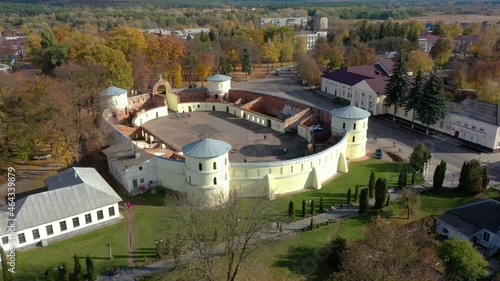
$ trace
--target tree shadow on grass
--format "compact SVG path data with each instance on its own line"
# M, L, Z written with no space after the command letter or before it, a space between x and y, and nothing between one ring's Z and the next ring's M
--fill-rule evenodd
M307 280L315 281L318 280L324 280L329 274L328 270L329 266L325 262L329 255L330 254L327 248L316 248L299 246L289 248L287 254L278 257L278 259L273 266L284 268L286 268L292 272L302 276Z

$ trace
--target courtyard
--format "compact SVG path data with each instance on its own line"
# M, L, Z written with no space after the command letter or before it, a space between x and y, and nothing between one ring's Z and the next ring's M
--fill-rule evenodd
M234 116L224 112L191 112L190 114L186 113L180 113L178 119L176 114L172 113L167 116L154 119L142 125L143 128L152 134L158 139L172 147L176 150L180 152L183 145L193 142L205 137L221 140L230 144L233 147L229 154L229 160L232 162L267 162L287 160L302 157L306 149L307 141L298 135L284 134L274 131L270 128L259 125Z

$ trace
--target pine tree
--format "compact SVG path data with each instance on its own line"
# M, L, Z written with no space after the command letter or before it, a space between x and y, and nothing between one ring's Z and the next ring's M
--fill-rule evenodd
M375 207L376 209L380 209L382 208L386 198L385 197L387 193L387 191L386 187L382 178L378 178L376 182L375 189Z
M368 189L366 188L362 188L360 192L359 213L362 214L368 211L369 205Z
M443 161L442 160L438 166L436 166L435 172L433 178L433 188L437 189L442 188L444 182L446 170L446 162Z
M465 168L461 171L458 189L467 195L471 196L476 195L482 192L483 188L483 173L482 169L478 160L474 159L466 163Z
M63 263L61 267L59 269L59 280L64 281L70 281L69 276L69 274L66 263Z
M87 279L90 281L94 281L96 278L94 270L93 262L89 255L87 255L86 260L87 275Z
M485 166L482 170L482 187L484 191L486 188L487 190L490 179L489 176L489 171L487 166Z
M458 189L464 192L464 190L462 190L464 183L465 175L467 172L467 165L469 164L465 160L462 166L460 174L459 179Z
M324 203L323 196L321 196L320 199L320 204L319 209L320 213L324 213L325 212L324 207Z
M398 188L401 189L403 188L403 183L404 177L403 173L404 175L403 169L401 169L399 174L398 177Z
M403 187L406 187L407 186L408 176L408 172L407 167L405 164L403 167Z
M416 77L412 88L410 91L405 103L405 111L408 112L413 109L412 119L412 123L411 127L413 128L414 126L414 122L416 114L416 110L419 106L419 102L423 93L425 85L425 79L422 72L421 73L421 69L418 69Z
M424 91L421 97L417 108L416 108L419 119L421 123L427 126L426 130L426 134L430 133L429 132L429 126L434 124L440 119L444 118L445 114L445 98L442 93L443 89L443 83L441 78L434 74L431 74L425 85Z
M73 258L74 260L74 272L75 280L78 281L82 281L83 279L82 273L82 269L80 261L77 255L75 254Z
M294 203L295 202L291 201L289 203L288 211L288 215L291 219L292 218L295 216Z
M354 200L355 202L359 202L359 185L356 185L355 189Z
M56 279L55 275L56 275L53 268L51 267L49 267L45 272L45 276L47 281L55 281Z
M311 215L314 215L315 213L315 203L313 198L311 201L310 211Z
M416 173L415 168L412 173L411 182L411 186L414 187L416 182Z
M304 199L302 202L302 216L305 217L307 212L306 211L306 202Z
M386 200L385 207L388 207L390 203L390 195L388 192L386 195Z
M369 196L369 198L373 198L374 188L375 188L376 176L374 171L372 169L370 176L368 188Z
M244 48L242 58L242 71L246 73L249 75L252 73L253 69L252 62L252 58L250 53L248 49L246 48Z
M393 120L395 123L397 112L399 107L402 107L406 103L409 92L409 81L406 68L405 59L405 54L400 51L400 54L387 84L385 90L386 99L385 100L385 106L394 106L394 111Z
M8 262L6 254L3 248L1 246L0 248L0 255L1 259L2 271L3 280L6 281L11 281L13 280L11 272L9 272L9 267L7 262Z
M314 229L314 219L315 218L311 217L310 224L310 228L311 230Z
M347 194L347 203L348 205L351 204L351 188L349 188Z

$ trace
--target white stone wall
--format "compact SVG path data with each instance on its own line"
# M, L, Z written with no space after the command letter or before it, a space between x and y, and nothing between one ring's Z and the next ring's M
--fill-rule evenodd
M143 163L135 166L128 169L123 172L124 178L122 181L122 183L126 189L130 192L134 189L133 181L136 180L137 182L137 188L142 188L140 187L148 188L150 183L158 182L157 176L156 169L156 162L154 158L153 158Z
M168 115L168 106L164 106L162 107L158 107L147 111L134 118L132 122L136 127L140 126L145 123L156 118L162 117Z
M73 216L49 223L26 229L16 231L15 237L16 241L15 248L18 249L33 245L39 242L43 239L59 239L73 232L89 227L94 227L111 220L119 218L120 214L118 206L118 203L110 205ZM10 250L10 244L5 244L3 239L9 235L5 235L1 237L3 250ZM18 234L24 233L26 242L21 244L18 239ZM61 221L66 221L67 230L61 232L60 223ZM74 228L72 219L78 217L80 226ZM112 206L115 210L115 215L110 218L108 209ZM91 214L92 222L87 224L85 218L85 214ZM53 234L48 236L46 226L52 225ZM99 210L103 210L103 220L98 220L97 213ZM40 237L36 239L34 238L33 233L34 229L38 229Z
M440 234L449 238L454 237L458 238L459 239L469 241L469 237L468 237L452 227L439 220L436 221L435 231L439 234ZM444 230L446 229L447 231Z

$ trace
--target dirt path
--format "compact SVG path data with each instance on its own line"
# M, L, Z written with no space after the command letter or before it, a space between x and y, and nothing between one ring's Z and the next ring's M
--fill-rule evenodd
M125 215L126 225L127 223L127 228L128 240L127 238L128 244L128 248L129 258L128 265L130 266L134 266L135 243L135 229L133 221L132 210L133 209L126 209Z

